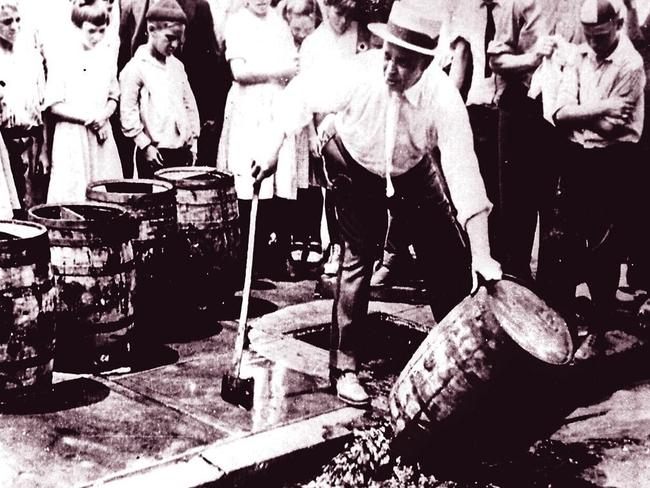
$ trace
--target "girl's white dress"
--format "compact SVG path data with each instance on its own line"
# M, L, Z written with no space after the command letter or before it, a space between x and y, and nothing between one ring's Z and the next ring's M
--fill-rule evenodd
M252 199L252 179L250 175L252 162L263 155L257 151L265 147L264 141L274 124L273 107L285 86L277 83L264 83L245 85L234 82L227 98L224 127L219 147L218 166L230 170L235 176L235 187L239 199ZM228 61L238 58L244 59L249 68L264 71L282 65L288 65L297 53L289 27L277 13L270 8L265 17L259 18L246 8L242 8L228 18L225 29L226 57ZM270 198L275 195L285 198L295 199L297 191L295 141L293 137L287 137L280 151L277 173L263 181L260 191L260 198Z
M48 203L55 203L85 200L86 187L89 183L102 179L123 178L122 168L114 139L109 125L107 140L100 144L94 132L82 125L58 120L55 126L52 147L52 167L47 199ZM86 50L78 43L74 47L67 51L68 55L60 57L52 68L46 87L46 107L50 107L56 103L63 102L78 113L85 114L89 118L93 117L104 108L109 98L117 100L119 96L119 86L117 81L115 64L111 62L113 54L110 48L103 43L91 50Z
M4 141L0 135L0 219L9 219L13 218L13 209L20 209L20 204L14 182L8 153Z

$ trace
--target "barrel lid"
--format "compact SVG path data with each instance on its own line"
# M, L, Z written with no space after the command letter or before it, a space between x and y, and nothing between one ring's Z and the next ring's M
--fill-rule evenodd
M111 179L109 180L102 180L90 183L86 189L86 196L93 201L122 204L133 204L156 203L167 198L173 198L174 191L174 185L170 182L159 179Z
M129 217L126 209L118 205L106 203L76 202L72 203L43 204L32 207L28 212L29 218L38 223L42 224L47 228L84 230L89 228L98 229L104 228L108 224L112 224L121 221L129 222Z
M182 166L176 167L165 168L155 172L155 177L174 183L177 188L188 189L213 188L223 186L230 186L234 185L234 178L232 174L228 172L220 171L213 167L207 166Z
M535 357L547 363L560 365L569 362L573 353L573 346L571 337L565 320L543 300L527 287L520 284L511 279L508 278L488 283L489 306L497 321L509 336L521 347Z
M0 252L11 252L28 248L33 245L37 246L44 243L47 248L47 229L42 225L36 223L14 220L0 220Z

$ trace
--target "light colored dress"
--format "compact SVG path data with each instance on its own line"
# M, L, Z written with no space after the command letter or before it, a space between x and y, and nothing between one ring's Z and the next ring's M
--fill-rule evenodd
M58 121L55 126L52 147L52 164L50 184L47 199L48 203L71 201L84 201L86 186L94 180L123 178L122 169L116 145L109 127L107 140L100 144L93 132L82 125L64 121ZM89 118L99 113L110 99L119 100L119 87L116 76L116 66L111 62L112 52L108 46L101 44L94 49L85 51L79 44L67 51L68 56L60 58L53 68L46 85L46 107L62 102Z
M284 88L282 84L268 83L245 85L233 82L226 105L224 128L219 147L218 167L230 170L235 176L235 188L239 199L252 199L251 163L263 155L257 152L267 146L264 142L274 125L273 116L273 107ZM265 18L257 17L246 8L242 8L228 18L225 29L226 57L228 61L238 58L244 59L249 68L264 71L280 65L288 65L297 53L289 27L277 13L270 8ZM276 174L263 181L260 191L260 198L270 198L276 195L283 198L295 199L297 194L296 171L295 137L287 137L280 151Z
M0 219L9 219L13 218L13 209L20 209L20 204L16 190L13 177L8 153L4 142L0 136Z

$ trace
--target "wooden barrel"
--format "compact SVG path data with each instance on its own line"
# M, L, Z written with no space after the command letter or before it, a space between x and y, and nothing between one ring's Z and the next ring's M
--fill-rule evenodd
M233 176L210 167L200 167L176 167L161 169L155 173L155 177L174 183L176 190L176 202L179 242L179 252L177 272L178 290L184 292L184 301L191 307L204 307L217 304L232 295L237 288L240 276L238 265L240 261L240 234L238 208Z
M175 192L173 184L160 180L132 179L96 181L87 187L86 195L89 200L104 203L117 204L125 208L138 228L137 236L132 240L136 261L137 286L134 299L137 316L136 331L147 331L147 335L161 331L160 325L172 310L175 302L172 290L172 278L170 265L174 259L172 250L177 228Z
M11 393L22 393L37 387L46 387L51 385L55 342L55 315L56 289L53 284L47 229L41 225L18 221L0 221L0 395L4 396Z
M131 333L134 323L134 311L133 298L136 280L134 254L131 240L136 231L125 209L116 205L83 203L38 205L29 210L30 219L45 226L48 230L50 245L51 261L59 297L56 309L57 333L57 350L55 366L58 370L90 371L105 370L126 365L129 360Z
M405 431L442 432L447 421L459 426L494 399L489 397L495 390L492 386L509 376L508 372L526 368L528 362L543 362L557 365L567 363L571 358L573 349L569 332L564 320L529 289L509 280L500 280L480 287L477 293L464 299L438 325L434 326L401 373L393 387L389 397L389 404L395 435ZM508 389L516 391L517 385L507 385ZM495 401L507 401L502 398ZM517 426L508 426L516 430Z

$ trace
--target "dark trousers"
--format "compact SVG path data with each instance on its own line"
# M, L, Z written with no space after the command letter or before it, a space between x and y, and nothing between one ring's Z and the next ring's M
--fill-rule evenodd
M291 233L294 241L307 243L314 242L320 243L320 226L323 207L323 196L320 187L310 187L303 189L298 189L296 201L292 201L290 205L293 209L292 213L293 217Z
M647 232L639 231L639 223L646 221L650 210L650 192L648 192L648 183L650 177L650 98L646 93L645 102L645 123L641 138L637 146L637 153L631 170L633 175L628 184L628 190L633 199L625 214L629 217L627 222L624 243L626 253L629 259L627 277L630 286L650 291L650 237Z
M192 163L192 154L189 147L182 147L174 149L158 148L159 151L163 159L163 167L190 166ZM136 161L138 172L138 177L141 179L154 177L154 172L159 169L158 167L152 168L151 164L146 160L144 150L136 149Z
M44 129L42 125L29 129L16 127L12 128L1 128L0 132L5 143L9 157L12 174L22 211L39 203L44 203L47 185L47 181L44 176L42 158L48 157L44 152Z
M292 220L289 216L295 201L275 197L271 199L259 200L255 234L254 265L254 270L257 275L274 277L281 271L289 254L290 235ZM239 219L243 248L239 255L246 256L246 248L250 226L251 200L238 199ZM271 239L271 234L275 234L275 239Z
M113 114L110 119L111 128L114 138L120 159L124 178L133 178L134 172L134 158L133 158L135 146L133 139L125 136L121 127L119 106L118 108Z
M471 105L467 107L470 123L473 133L474 148L478 160L480 172L484 182L488 198L492 202L493 206L489 216L489 234L491 249L497 250L500 246L497 241L499 220L501 213L501 170L499 165L498 142L498 130L499 112L496 106L487 106Z
M389 214L388 228L385 240L385 246L382 260L382 264L388 268L399 267L404 264L408 265L411 259L411 256L408 248L411 243L409 226L404 222Z
M541 294L560 311L571 315L576 286L583 281L587 283L599 320L605 321L614 308L623 253L621 242L625 227L625 215L630 205L629 185L636 152L635 144L619 143L606 148L588 149L573 143L565 143L556 156L563 164L559 170L555 193L542 210L540 229L540 249L537 285Z
M504 272L514 275L524 280L531 281L530 263L538 214L543 202L553 191L553 174L546 169L552 160L553 148L557 146L561 133L543 118L541 101L527 98L525 86L514 86L506 89L500 101L498 130L499 134L500 182L501 193L496 242L494 256L501 262Z
M407 227L418 257L418 265L422 269L434 317L439 321L470 291L471 273L469 251L454 216L452 207L446 195L436 166L430 157L426 157L416 166L404 174L394 178L395 195L389 199L385 196L385 179L368 171L352 159L336 136L324 150L329 175L332 181L336 208L343 243L342 264L339 270L333 308L330 367L339 370L355 370L357 366L355 357L360 343L360 326L367 314L370 281L374 260L380 255L386 234L387 210Z

